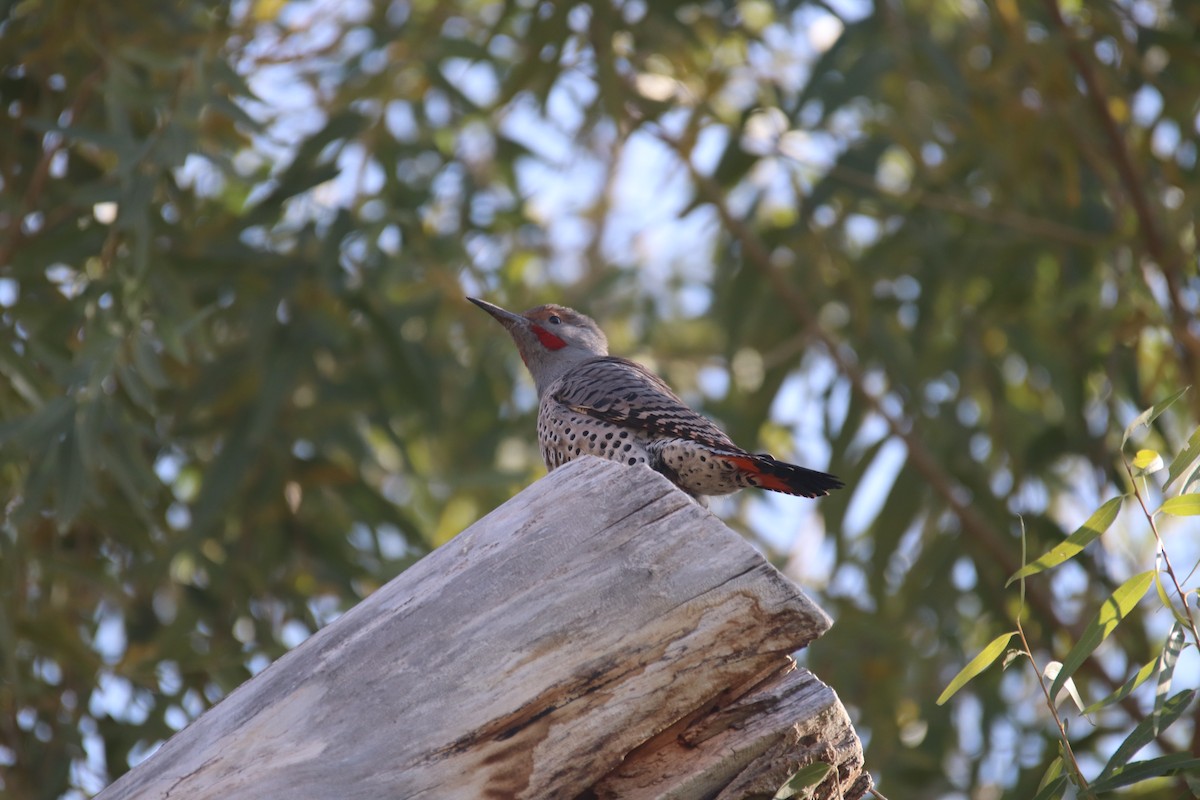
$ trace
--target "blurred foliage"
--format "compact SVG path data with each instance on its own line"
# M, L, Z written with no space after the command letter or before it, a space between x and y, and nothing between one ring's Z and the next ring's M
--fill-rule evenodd
M742 442L836 471L852 488L816 505L745 494L715 507L804 580L838 623L807 657L853 710L871 771L892 797L1030 797L1056 752L1056 733L1028 676L987 672L943 708L934 701L959 668L1018 614L1004 582L1021 564L1020 513L1034 554L1049 549L1130 480L1121 469L1119 431L1141 409L1200 378L1196 236L1200 5L1185 0L1033 1L471 2L243 0L237 3L8 1L0 5L0 474L6 500L0 544L0 779L8 797L49 798L93 793L276 656L542 473L534 444L532 388L495 323L460 299L468 291L520 309L551 299L580 307L604 321L616 351L646 359ZM1028 585L1025 631L1042 661L1064 655L1095 605L1153 560L1154 541L1138 528ZM1160 650L1167 626L1142 607L1113 634L1119 653L1089 660L1074 677L1086 699L1107 695ZM1082 764L1100 764L1154 704L1139 694L1073 725ZM1179 453L1200 409L1198 390L1156 420L1141 446ZM1157 743L1163 750L1195 748L1194 716ZM1176 798L1178 784L1138 795Z

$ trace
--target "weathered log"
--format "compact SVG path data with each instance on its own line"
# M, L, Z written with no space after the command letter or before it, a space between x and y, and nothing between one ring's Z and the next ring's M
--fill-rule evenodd
M166 798L574 798L582 796L637 798L728 798L768 796L798 767L820 758L840 770L821 787L822 796L860 797L869 786L858 740L832 690L792 664L789 655L827 630L828 617L741 538L659 475L587 457L558 468L418 563L235 691L102 793L103 800Z
M759 684L730 690L719 700L684 719L631 753L620 767L600 781L594 789L597 800L691 800L698 797L725 800L764 796L769 798L798 770L820 760L837 769L815 790L814 798L859 798L872 786L869 774L863 771L861 746L843 706L830 688L789 660L783 669Z

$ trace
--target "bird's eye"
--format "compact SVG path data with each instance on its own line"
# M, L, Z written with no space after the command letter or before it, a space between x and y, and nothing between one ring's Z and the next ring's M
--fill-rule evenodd
M547 320L550 324L554 324L556 325L560 324L562 320L558 315L552 315L547 318Z

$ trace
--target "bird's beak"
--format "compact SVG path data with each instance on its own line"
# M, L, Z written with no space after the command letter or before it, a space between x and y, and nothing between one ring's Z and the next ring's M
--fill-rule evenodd
M479 299L471 297L467 297L467 299L487 312L492 316L506 328L511 331L516 327L526 327L528 324L528 320L522 316L515 314L495 305Z

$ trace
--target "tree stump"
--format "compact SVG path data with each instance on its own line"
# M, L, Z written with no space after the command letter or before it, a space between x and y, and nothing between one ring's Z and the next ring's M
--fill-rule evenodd
M102 793L103 800L166 798L450 798L768 798L797 769L819 759L835 767L814 796L854 800L870 789L858 739L835 693L789 657L828 629L829 618L746 542L655 472L585 457L556 470L438 549L236 690Z

